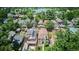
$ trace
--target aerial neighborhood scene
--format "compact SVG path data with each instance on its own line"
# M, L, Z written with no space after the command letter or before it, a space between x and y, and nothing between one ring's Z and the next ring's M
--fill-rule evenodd
M77 7L48 7L50 8L46 7L0 7L0 51L79 51L79 8Z

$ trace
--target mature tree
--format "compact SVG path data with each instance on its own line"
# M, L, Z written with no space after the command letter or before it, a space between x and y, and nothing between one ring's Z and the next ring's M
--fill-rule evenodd
M51 23L50 19L45 25L45 26L48 31L52 31L53 28L54 30L54 25L52 21Z
M8 31L12 30L16 30L19 26L20 27L18 23L14 23L13 20L14 19L8 19L7 23L1 25L3 31L9 30Z
M55 18L55 11L53 10L50 10L46 11L46 16L48 20L56 19Z
M79 21L78 19L75 25L75 27L79 28Z
M65 13L67 14L65 15L67 20L71 21L74 17L74 12L68 11L70 12Z
M41 13L37 13L36 16L36 21L43 20L47 19L45 13L46 12L39 12Z
M1 32L0 33L0 51L8 51L13 50L11 45L11 41L9 40L8 39L8 32L6 30L5 32L3 31Z
M16 30L17 27L18 29L19 25L18 24L14 24L13 21L13 19L9 19L7 22L7 23L2 24L0 27L1 32L0 33L0 50L4 51L3 50L5 51L10 50L8 51L13 50L11 43L11 40L8 40L8 37L9 33L8 35L9 31Z
M0 8L0 23L4 21L4 20L2 19L7 18L7 13L11 12L10 11L10 8Z

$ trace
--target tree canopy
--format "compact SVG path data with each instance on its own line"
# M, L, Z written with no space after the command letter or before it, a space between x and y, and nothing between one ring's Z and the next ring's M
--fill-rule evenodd
M68 30L65 32L59 31L57 34L57 38L55 43L53 47L52 46L52 50L61 51L75 51L79 50L79 32L73 33Z

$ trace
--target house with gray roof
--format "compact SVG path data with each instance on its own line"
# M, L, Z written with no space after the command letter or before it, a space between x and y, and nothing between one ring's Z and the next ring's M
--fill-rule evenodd
M16 34L13 39L13 41L15 41L19 44L21 44L23 40L23 37L18 34Z
M37 30L35 28L31 28L27 30L28 39L27 42L29 44L36 44L37 42Z
M20 31L19 27L16 31L16 33L13 37L12 44L13 42L13 47L15 47L15 48L19 46L23 43L24 37L20 35Z
M59 18L58 18L54 21L56 21L59 28L65 27L64 22L64 21Z
M28 35L27 40L27 44L29 47L29 49L32 49L33 46L35 49L37 42L37 31L35 27L33 27L27 30L27 37ZM34 49L33 48L33 50L34 50Z

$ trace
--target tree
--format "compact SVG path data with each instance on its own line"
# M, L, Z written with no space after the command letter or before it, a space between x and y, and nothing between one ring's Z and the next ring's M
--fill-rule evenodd
M57 38L55 43L53 47L52 45L52 50L63 51L75 51L79 50L79 35L78 37L79 33L79 32L75 33L73 33L68 30L65 32L61 31L57 33Z
M54 29L54 24L49 20L47 24L45 24L45 28L49 31L53 31L51 30Z
M41 13L37 13L36 16L36 21L39 22L37 21L42 20L46 19L46 17L45 12L39 12Z
M79 28L79 20L77 20L76 23L75 27Z
M70 11L66 13L65 16L67 20L71 21L75 16L74 15L75 13L71 11Z
M4 33L4 31L0 33L0 51L9 51L13 50L11 45L11 41L7 39L8 37L8 32L5 31Z
M53 10L47 10L46 12L46 16L48 20L50 20L55 19L55 11Z
M3 23L3 19L6 18L7 18L7 13L9 13L10 12L10 8L0 8L0 23Z
M13 31L17 29L19 26L17 23L13 23L13 19L8 19L7 23L2 24L0 27L1 32L0 33L0 50L3 51L8 51L13 50L12 45L10 44L12 44L11 40L8 39L9 31L12 31L13 29Z

